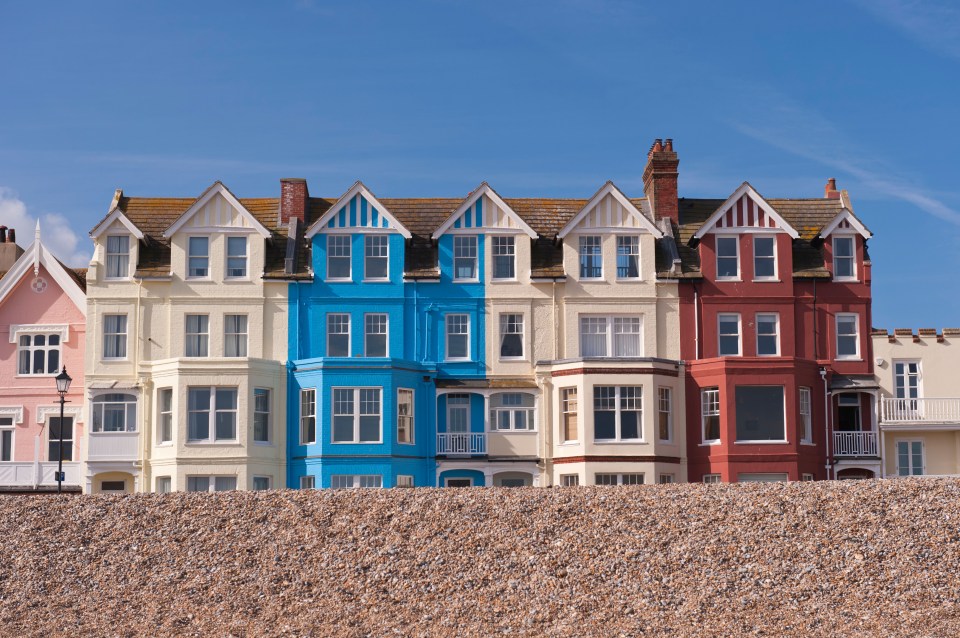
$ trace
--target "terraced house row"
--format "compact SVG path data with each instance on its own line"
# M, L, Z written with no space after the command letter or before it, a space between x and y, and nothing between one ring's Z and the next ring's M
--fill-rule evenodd
M88 492L354 487L628 484L682 481L818 480L921 472L913 437L883 437L880 420L917 404L919 357L893 355L875 376L871 323L869 231L831 179L821 199L767 199L745 182L726 199L678 198L678 157L670 140L656 140L647 156L642 197L630 197L609 181L586 199L504 198L485 182L464 198L378 198L360 181L338 197L312 197L303 179L282 179L279 198L245 199L217 181L197 198L144 198L117 191L106 216L91 232L96 252L85 272L65 268L37 240L23 253L10 240L1 243L0 316L3 392L0 396L0 482L9 490L49 489L63 429L68 486ZM66 364L75 380L67 414L61 422L52 378ZM900 377L880 381L890 365Z

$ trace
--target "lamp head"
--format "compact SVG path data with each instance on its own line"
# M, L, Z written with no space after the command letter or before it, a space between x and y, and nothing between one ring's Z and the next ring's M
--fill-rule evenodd
M58 393L62 395L66 394L68 392L72 379L67 373L65 366L64 366L60 374L55 377Z

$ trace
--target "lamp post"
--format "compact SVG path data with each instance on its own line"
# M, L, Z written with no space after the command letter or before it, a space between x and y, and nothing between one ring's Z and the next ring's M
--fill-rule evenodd
M64 413L65 396L69 389L72 379L67 373L64 365L62 371L55 379L56 381L57 390L60 396L60 413L59 432L57 481L58 493L62 493L62 484L64 477L62 468L63 458L63 451L62 447L63 443Z

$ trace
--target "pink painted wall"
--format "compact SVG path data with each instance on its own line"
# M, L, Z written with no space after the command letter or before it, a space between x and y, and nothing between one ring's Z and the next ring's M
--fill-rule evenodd
M83 408L84 385L83 368L86 323L84 315L45 268L40 267L40 275L49 284L42 293L34 292L30 285L34 277L32 267L22 278L16 287L0 304L0 407L23 407L23 421L15 425L13 461L30 462L34 461L35 437L41 434L40 461L47 461L49 447L46 437L46 426L37 422L37 406L59 406L59 396L56 391L55 376L17 376L17 344L10 342L10 324L67 324L69 328L67 339L61 346L61 368L64 364L73 380L67 398L67 407ZM81 435L87 419L85 414L80 419L83 424L74 423L73 460L79 460Z

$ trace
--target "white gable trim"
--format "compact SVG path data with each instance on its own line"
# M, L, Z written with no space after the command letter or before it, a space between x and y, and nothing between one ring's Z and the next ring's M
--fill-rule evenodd
M485 195L509 217L517 224L519 230L535 240L538 235L487 183L483 182L478 188L474 190L431 236L431 239L436 240L447 231L481 198ZM477 230L483 227L482 225L472 230ZM508 229L494 229L499 231ZM487 217L485 212L484 219Z
M848 209L844 208L828 225L818 233L818 237L825 238L839 229L846 232L850 232L854 230L866 239L872 238L872 234L860 220ZM849 228L840 229L842 222L847 222Z
M557 235L558 239L562 239L574 230L591 211L608 195L612 196L627 211L639 219L641 226L657 239L662 238L665 234L631 202L611 181L607 181L588 202L565 226Z
M196 213L217 194L223 196L232 207L244 218L248 221L256 232L266 239L272 235L256 218L253 214L249 212L229 190L225 185L217 181L202 194L193 205L178 218L163 234L163 238L170 238Z
M379 214L388 220L400 235L407 239L411 238L411 233L404 225L400 223L392 213L381 203L376 198L359 179L345 194L338 199L336 203L307 230L305 237L309 239L321 232L329 221L358 194L365 199L378 210ZM372 231L376 229L357 229L364 231L368 230Z
M143 232L133 224L125 214L118 207L114 207L110 212L107 217L91 230L89 234L91 238L96 239L104 233L114 222L119 220L122 225L138 240L142 240L144 236Z
M30 245L0 282L0 305L5 300L23 278L34 268L34 264L42 264L83 315L86 316L87 306L85 293L55 257L38 240Z
M768 216L778 224L780 230L787 233L791 238L798 239L799 233L778 213L766 201L748 182L744 182L708 219L695 234L693 238L699 240L712 229L737 201L746 195ZM766 228L766 232L777 232L777 228Z

